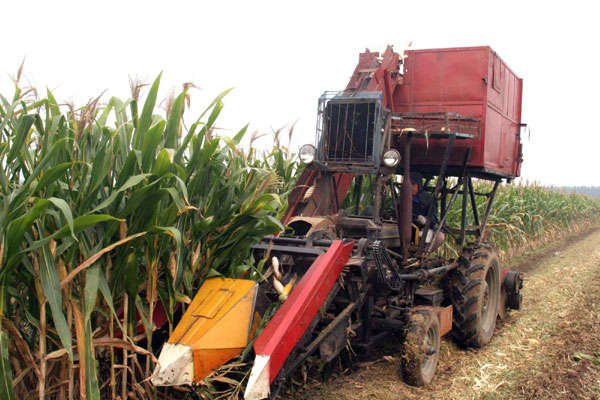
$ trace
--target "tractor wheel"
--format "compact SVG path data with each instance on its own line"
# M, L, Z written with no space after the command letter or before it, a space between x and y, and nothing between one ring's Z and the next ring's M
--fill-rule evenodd
M403 346L402 355L402 372L405 382L414 386L423 386L431 382L435 373L439 357L440 343L440 328L438 319L435 313L431 310L419 310L411 316L407 327L406 336Z
M452 274L454 278L450 292L453 305L453 324L452 335L460 346L479 348L485 346L491 339L494 332L498 311L501 290L499 260L495 249L487 245L480 245L468 251L469 262L466 266L457 268Z

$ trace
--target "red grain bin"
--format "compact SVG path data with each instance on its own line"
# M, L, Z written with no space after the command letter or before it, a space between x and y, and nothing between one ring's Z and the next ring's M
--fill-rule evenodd
M462 165L467 147L472 149L467 166L472 175L487 176L491 174L509 178L519 177L522 158L520 137L521 117L522 81L491 48L487 47L480 47L416 50L405 51L404 71L401 81L394 91L392 108L395 113L436 113L449 112L479 120L478 129L470 133L475 135L473 139L456 140L449 162L450 174ZM412 146L411 158L412 164L422 169L441 165L447 140L436 140L414 139Z

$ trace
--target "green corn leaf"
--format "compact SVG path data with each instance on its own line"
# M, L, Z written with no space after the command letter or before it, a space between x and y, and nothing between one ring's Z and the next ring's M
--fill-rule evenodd
M156 152L157 148L163 137L163 133L165 125L165 120L160 120L151 127L148 132L142 140L141 148L142 154L142 170L145 172L149 172L152 166L152 162L153 162L156 156ZM161 152L165 150L164 148Z
M246 124L232 139L232 140L236 145L240 145L239 144L246 132L248 128L249 124Z
M36 250L47 244L52 240L56 240L64 238L68 236L73 232L74 236L102 222L113 221L122 221L121 219L105 214L90 214L78 217L73 220L73 228L71 232L71 226L65 226L51 235L49 236L34 242L28 247L20 252L25 253Z
M26 214L16 219L9 224L6 236L6 253L9 257L6 267L0 270L0 277L9 271L21 257L17 254L19 251L24 238L25 232L30 230L33 223L47 207L50 202L44 199L37 199L32 208L27 211Z
M87 399L92 400L101 400L100 391L97 375L97 365L96 358L94 352L93 346L91 329L88 324L86 327L85 338L86 336L86 343L84 344L86 348L85 354L86 360L86 391Z
M136 151L132 150L127 153L126 159L119 173L115 187L121 187L131 176L136 175L136 172L140 172L140 170L136 171L137 159Z
M152 170L152 174L155 175L161 176L169 172L173 161L174 151L173 149L167 149L165 148L160 151Z
M25 115L20 118L11 146L10 150L5 160L6 164L12 163L19 153L26 150L23 146L24 145L30 129L34 121L34 117L29 115Z
M148 131L151 125L153 112L155 107L157 95L160 83L162 73L160 73L153 83L151 87L145 102L140 119L134 134L134 149L142 149L142 139Z
M125 289L132 299L137 295L137 290L139 282L140 276L138 273L138 268L136 260L135 250L131 249L126 258L125 273Z
M208 111L212 109L216 104L221 103L222 99L234 88L231 88L219 94L202 113L195 122L192 126L179 147L175 156L176 162L179 162L185 151L187 151L189 143L195 136L196 128L202 124L201 120ZM207 131L210 126L206 126L209 124L204 124L204 126L198 135L197 149L200 149L202 146L204 135ZM220 111L220 109L212 120L214 122ZM189 164L194 165L193 160Z
M174 159L176 163L182 162L182 158L184 153L188 152L188 148L189 144L192 140L192 139L196 137L196 128L202 124L202 122L198 121L193 124L181 143L178 146ZM202 140L202 138L198 138L198 140Z
M176 189L172 188L171 188L162 189L168 193L177 207L178 210L182 210L186 205L186 204L179 194Z
M96 264L86 270L85 289L85 309L84 320L86 323L89 322L91 315L95 308L96 304L97 294L100 283L100 278L101 272L100 267L100 263L96 263ZM96 251L93 251L94 254Z
M10 357L8 349L8 345L7 334L4 330L0 328L0 399L13 400L15 399L12 387L13 380L12 375L12 371L9 359Z
M125 330L121 323L121 322L115 310L114 306L113 297L110 290L108 283L104 274L100 273L98 277L98 281L99 281L98 285L107 305L109 308L113 316L115 321L122 332L126 331Z
M47 245L42 247L42 256L40 262L40 280L44 293L48 300L52 313L52 318L60 339L71 360L73 360L72 345L72 336L64 315L60 282L55 262L51 254L49 247Z
M179 134L180 124L183 115L185 100L187 92L187 88L177 97L172 106L171 111L164 135L165 147L170 148L174 148L176 147Z
M43 170L52 162L54 161L54 156L60 148L67 140L72 140L69 138L63 138L54 143L50 150L41 160L36 166L35 168L27 178L23 184L12 197L12 199L9 205L9 212L11 212L21 205L21 204L28 195L27 191L34 180L38 178Z
M82 162L74 162L68 162L62 163L52 167L47 171L45 171L33 189L32 194L39 195L44 190L51 184L56 182L59 178L63 176L67 170L77 164L81 166Z
M100 263L97 263L86 270L85 295L85 308L84 321L86 333L85 332L86 344L86 392L88 399L100 399L100 393L97 375L96 360L92 340L92 332L91 315L96 307L97 294L100 282Z
M6 114L4 115L2 120L0 120L0 133L4 131L8 125L13 119L13 115L15 108L20 104L17 102L13 102L15 103L9 104L3 96L2 98L4 103L8 105L6 108Z
M166 234L175 239L177 247L180 247L182 242L182 238L181 233L177 228L173 227L167 227L155 226L150 229L149 232L155 233Z
M115 191L104 201L99 205L89 212L92 213L96 212L109 206L117 197L120 193L137 185L152 174L138 174L140 175L131 176L119 189Z
M47 105L48 103L48 109L49 109L52 116L55 117L60 115L60 110L58 104L58 103L52 93L48 88L46 91L46 95L48 100Z
M67 221L69 227L72 235L73 239L77 241L74 230L74 223L72 214L69 205L62 199L54 197L47 199L56 206L62 213Z

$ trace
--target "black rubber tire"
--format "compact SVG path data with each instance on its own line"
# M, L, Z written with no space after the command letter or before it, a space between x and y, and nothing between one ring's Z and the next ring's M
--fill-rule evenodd
M520 293L513 293L515 294L511 294L507 295L507 305L509 309L516 310L520 310L522 305L522 294Z
M402 350L402 374L406 383L413 386L423 386L429 384L434 377L438 362L440 347L440 328L438 319L435 313L431 310L420 310L412 314L407 327L406 336Z
M485 346L491 339L494 332L498 311L501 288L499 260L495 249L489 245L481 244L465 252L470 262L466 265L453 270L450 290L450 294L453 306L453 321L452 336L458 344L464 347L472 347L479 348Z

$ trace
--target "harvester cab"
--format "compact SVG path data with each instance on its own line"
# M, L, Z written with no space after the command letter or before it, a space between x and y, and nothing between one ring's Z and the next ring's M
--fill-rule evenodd
M501 266L497 251L482 240L498 186L519 175L521 159L520 124L522 82L489 47L482 47L407 51L402 58L389 46L382 55L368 51L360 55L358 64L344 92L325 92L319 100L316 141L301 148L298 156L305 166L289 199L289 207L282 220L287 230L280 235L266 237L254 247L254 257L264 263L261 289L251 283L237 286L228 281L206 281L212 291L200 288L194 316L191 306L181 322L189 325L174 332L198 332L199 338L213 333L211 341L179 342L175 335L167 341L171 354L187 354L186 358L161 355L159 360L190 374L184 383L199 383L219 362L223 363L241 352L245 344L250 343L263 316L257 304L279 303L279 308L254 340L255 359L245 393L245 399L275 398L279 388L308 357L318 355L325 363L334 359L350 342L354 350L380 344L388 335L402 339L402 376L412 385L426 385L434 378L441 337L449 332L462 347L482 347L492 339L497 317L504 317L507 308L521 307L522 275ZM422 189L432 201L422 216L413 215L414 194L410 178L412 171L423 175ZM443 233L454 241L458 256L448 257L434 249L435 237ZM154 384L181 384L183 380L165 376L170 367L160 366ZM218 314L223 321L240 321L233 330L219 328ZM192 327L195 320L204 320L204 331ZM459 221L447 221L451 210L460 216ZM200 351L198 342L215 351ZM213 332L237 332L222 336Z

